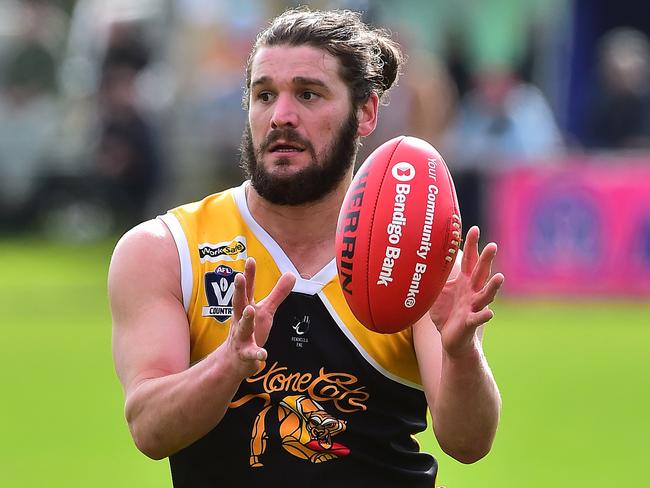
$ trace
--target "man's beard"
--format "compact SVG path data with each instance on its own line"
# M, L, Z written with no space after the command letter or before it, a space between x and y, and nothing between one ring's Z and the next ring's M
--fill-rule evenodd
M271 132L256 151L253 145L249 122L246 124L241 143L241 159L240 164L258 194L272 203L283 205L298 205L318 201L333 190L340 183L355 160L357 151L357 136L358 122L355 111L351 110L350 114L335 136L332 142L323 152L320 159L316 154L312 144L300 136L296 130L290 127L275 129ZM259 161L270 145L280 139L298 144L311 155L311 164L289 176L279 176L271 174ZM291 164L289 158L280 157L274 164L287 165Z

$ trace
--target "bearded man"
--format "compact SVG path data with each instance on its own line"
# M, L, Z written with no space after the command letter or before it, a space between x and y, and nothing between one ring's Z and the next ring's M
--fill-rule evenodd
M125 391L125 414L135 443L142 452L155 459L169 457L174 487L277 485L282 482L312 486L434 486L438 468L435 458L421 451L413 435L427 428L427 408L431 413L435 434L443 450L464 463L475 462L490 450L500 413L500 395L481 348L482 326L493 317L489 306L504 280L501 274L490 275L497 245L490 243L479 253L477 227L468 230L463 255L436 304L417 324L399 333L384 336L363 328L346 305L336 274L334 244L338 213L351 180L359 140L375 130L380 100L397 79L404 56L385 31L364 25L358 14L347 11L312 11L303 8L284 12L259 35L248 60L244 104L249 117L242 140L242 164L249 178L240 186L179 207L126 233L116 247L109 272L109 292L113 317L113 344L116 369Z

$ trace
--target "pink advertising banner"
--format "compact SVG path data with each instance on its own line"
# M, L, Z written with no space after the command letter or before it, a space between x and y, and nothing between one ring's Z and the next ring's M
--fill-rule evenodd
M499 173L490 186L490 237L499 244L498 267L506 276L505 291L518 294L622 296L650 297L650 157L643 163L612 159L595 164L570 160L561 165L519 168Z

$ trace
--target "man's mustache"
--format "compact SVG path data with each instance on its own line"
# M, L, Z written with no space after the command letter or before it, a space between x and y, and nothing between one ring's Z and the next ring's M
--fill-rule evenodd
M283 127L285 128L274 129L270 132L260 146L259 153L262 154L273 144L279 140L289 143L294 143L303 147L313 156L315 155L312 144L301 136L296 130L290 127Z

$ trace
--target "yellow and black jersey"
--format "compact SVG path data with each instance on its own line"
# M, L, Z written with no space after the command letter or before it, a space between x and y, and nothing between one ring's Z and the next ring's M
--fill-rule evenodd
M415 356L411 329L387 336L363 328L348 309L337 277L334 259L310 280L302 279L292 263L270 235L253 219L246 204L245 185L209 196L202 201L178 207L160 217L171 230L179 252L183 300L190 326L192 363L199 361L226 340L230 324L235 274L243 272L245 259L251 255L257 262L255 300L266 297L283 272L292 271L298 278L293 291L278 308L267 344L268 358L259 371L242 383L222 421L208 434L170 458L173 481L176 487L255 486L283 483L310 486L434 486L438 465L431 455L421 452L413 435L425 429L427 407Z

